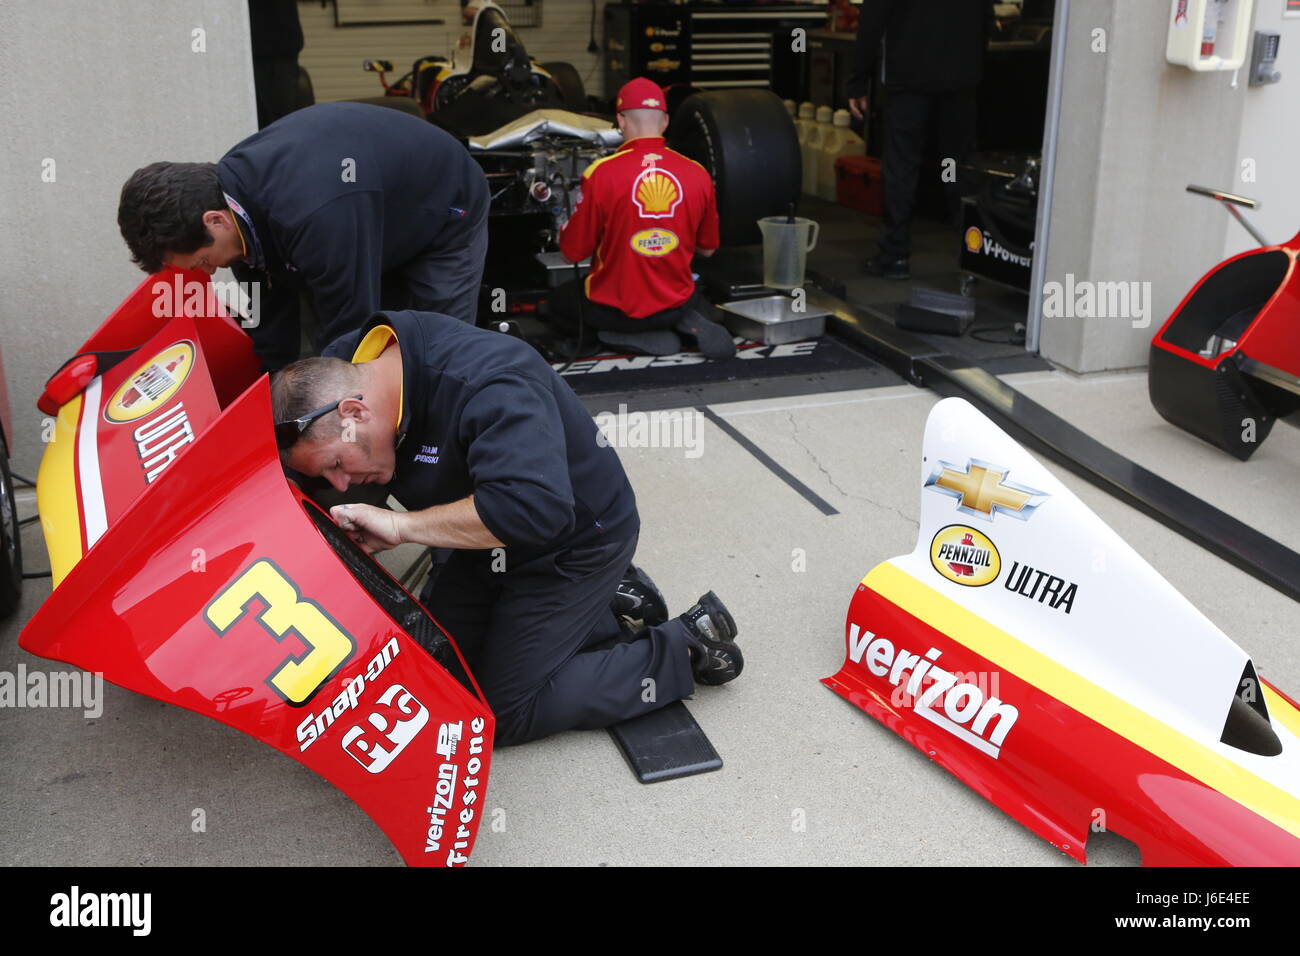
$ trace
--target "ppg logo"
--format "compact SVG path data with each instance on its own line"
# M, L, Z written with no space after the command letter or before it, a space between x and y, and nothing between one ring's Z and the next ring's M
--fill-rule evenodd
M370 773L381 773L415 737L428 721L429 711L400 684L394 684L385 690L372 707L370 713L347 731L341 742L342 748Z

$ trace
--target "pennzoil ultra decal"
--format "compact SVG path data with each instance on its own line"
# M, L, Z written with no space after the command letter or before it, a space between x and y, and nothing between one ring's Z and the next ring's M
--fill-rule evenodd
M665 229L657 228L652 228L637 232L630 239L630 246L633 251L641 255L652 257L659 257L667 255L678 247L679 241L675 233Z
M930 549L930 558L932 565L939 574L951 581L964 586L975 587L985 586L997 579L1001 569L1000 555L994 543L980 531L964 525L950 525L939 530L934 536Z
M1078 585L1043 570L1032 567L1013 560L1013 564L1004 582L1005 589L1045 605L1054 610L1064 609L1064 613L1070 614L1077 593Z
M971 457L964 467L940 460L925 483L925 487L957 499L957 510L962 513L985 518L992 521L996 513L1007 514L1020 520L1026 520L1049 496L1045 493L1008 480L1009 469Z
M150 358L122 383L104 408L104 418L111 423L124 423L140 419L159 409L182 387L194 365L195 353L193 342L186 340L175 343Z

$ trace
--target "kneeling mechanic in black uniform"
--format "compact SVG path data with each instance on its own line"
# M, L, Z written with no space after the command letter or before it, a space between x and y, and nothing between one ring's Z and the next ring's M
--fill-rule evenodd
M640 529L634 494L614 449L598 439L598 427L570 387L524 342L431 313L383 312L327 350L334 355L300 360L272 377L272 397L283 464L307 475L325 477L340 492L353 484L385 484L406 513L354 503L332 508L336 522L371 552L409 542L456 550L421 599L460 647L496 716L498 743L519 743L566 729L604 727L687 697L695 683L721 684L737 676L743 667L734 621L712 591L685 613L671 620L656 589L631 564ZM636 635L621 628L616 610L644 620L646 628Z

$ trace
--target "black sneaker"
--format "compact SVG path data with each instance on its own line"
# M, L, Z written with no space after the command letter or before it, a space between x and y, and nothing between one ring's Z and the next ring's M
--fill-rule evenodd
M640 621L644 627L653 627L664 623L669 618L668 609L663 595L646 573L635 565L629 565L624 577L617 587L611 608L620 619L630 622Z
M910 267L908 258L889 256L882 253L864 261L861 266L861 270L871 275L891 279L910 279Z
M658 356L674 355L682 351L683 346L679 337L670 328L632 333L620 333L602 330L597 331L598 340L604 344L638 354Z
M711 360L723 360L731 358L736 354L736 347L732 335L725 326L715 321L707 314L713 307L696 297L686 303L681 309L680 315L674 327L677 332L695 339L699 351Z
M686 626L691 647L692 665L696 682L701 684L718 685L734 680L743 670L743 656L735 640L738 632L734 621L723 603L712 591L703 595L695 605L677 618Z

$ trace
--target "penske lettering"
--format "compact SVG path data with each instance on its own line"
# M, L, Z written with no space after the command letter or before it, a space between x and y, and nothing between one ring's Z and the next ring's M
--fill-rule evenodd
M849 656L852 661L862 665L875 676L885 678L896 688L907 678L904 700L911 701L913 712L990 757L997 759L1002 745L1019 716L1018 709L994 696L987 696L978 685L968 682L958 682L958 677L935 664L942 652L933 646L922 656L894 646L892 642L852 623L849 634Z
M665 356L623 356L588 359L568 363L562 362L552 363L552 367L563 376L597 374L702 364L708 361L705 356L697 352L683 352ZM811 355L820 344L817 340L768 346L762 345L742 345L738 347L736 357L743 360L755 360L793 358Z
M300 752L304 752L331 726L334 721L356 707L366 686L376 680L401 649L397 637L392 637L370 661L364 670L351 678L331 704L319 713L309 713L295 730L300 746Z
M470 827L475 815L481 781L478 775L482 768L483 733L486 724L483 718L477 717L470 722L471 737L468 742L469 759L466 763L460 812L454 810L457 780L459 769L457 764L448 759L438 766L433 801L426 809L428 821L425 852L438 852L450 840L447 866L463 865L469 858L464 852L469 846L473 832ZM446 759L454 756L459 747L463 732L463 721L443 723L439 730L438 753Z
M147 484L151 483L175 460L181 448L194 441L195 435L181 401L174 406L164 411L135 429L133 435Z

